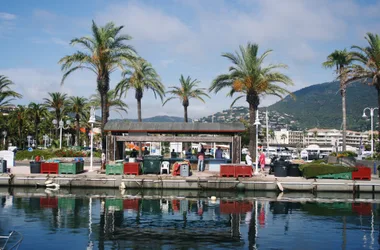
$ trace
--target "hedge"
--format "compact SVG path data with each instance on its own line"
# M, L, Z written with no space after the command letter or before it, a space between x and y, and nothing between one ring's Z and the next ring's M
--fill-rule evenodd
M347 167L339 165L326 164L314 163L307 163L309 164L304 164L299 167L302 172L304 177L307 178L312 178L318 176L318 175L333 174L343 173L356 171L358 169L355 167Z
M59 157L86 157L90 156L90 152L84 151L66 150L60 149L62 150L54 150L56 151L48 150L33 150L32 152L26 151L17 151L15 158L15 160L34 160L34 159L37 155L46 160L49 159ZM96 157L101 157L101 152L99 151L95 151L97 152L93 152L93 156Z

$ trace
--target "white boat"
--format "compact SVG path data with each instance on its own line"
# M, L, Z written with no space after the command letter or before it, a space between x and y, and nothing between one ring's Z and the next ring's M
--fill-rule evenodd
M0 238L0 250L11 249L18 249L23 239L23 235L20 233L16 231L12 231L7 235L1 235Z

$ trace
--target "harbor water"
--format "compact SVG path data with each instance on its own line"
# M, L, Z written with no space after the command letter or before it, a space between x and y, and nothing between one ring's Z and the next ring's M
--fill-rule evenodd
M192 249L379 249L379 204L375 202L345 202L335 199L325 199L321 202L306 200L298 203L291 199L286 201L273 199L259 194L250 195L237 193L209 194L193 192L176 195L159 191L152 193L148 190L131 193L116 194L114 190L107 192L94 190L88 191L84 190L74 191L68 190L55 193L48 190L23 189L0 192L0 235L6 235L14 229L24 237L18 249ZM0 241L0 247L5 242Z

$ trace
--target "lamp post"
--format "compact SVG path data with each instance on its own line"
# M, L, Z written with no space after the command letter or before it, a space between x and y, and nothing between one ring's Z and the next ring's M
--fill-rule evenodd
M379 109L377 108L372 108L366 107L365 109L364 107L363 114L363 118L366 118L367 117L365 112L367 111L365 110L370 110L371 126L371 156L373 157L374 146L373 143L374 138L373 137L373 121L374 111Z
M258 158L259 160L258 151L258 128L260 124L259 119L258 109L257 111L256 109L256 117L254 125L256 126L256 140L255 144L256 148L255 159L255 170L254 174L256 175L260 174L258 172Z
M90 150L91 148L90 155L90 172L93 171L93 124L94 124L96 120L95 119L95 108L96 107L92 106L90 112L90 116L89 123L91 123L91 133L90 146L91 144Z
M30 141L31 143L32 136L28 135L27 137L28 145L28 149L30 146Z
M49 136L45 134L44 136L43 134L44 146L46 149L47 147L47 141L49 140Z
M5 150L5 145L6 141L7 131L4 130L2 133L4 137L3 143L4 147Z
M60 129L60 150L62 147L62 129L66 129L65 130L69 129L69 125L71 124L70 120L67 120L66 123L67 127L64 127L65 124L64 123L62 119L59 122L59 124L55 118L52 122L55 126L56 125L58 124L58 128L56 129Z

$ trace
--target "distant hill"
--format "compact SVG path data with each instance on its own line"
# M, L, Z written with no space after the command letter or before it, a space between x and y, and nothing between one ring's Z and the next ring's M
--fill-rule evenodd
M338 82L330 82L310 86L294 92L295 100L289 96L268 107L270 128L276 129L287 128L297 130L309 129L315 127L340 129L342 121L342 105ZM347 87L346 103L347 113L347 129L360 131L370 129L370 122L362 117L364 107L377 107L377 90L372 86L368 86L361 83L354 83ZM231 109L221 111L209 116L200 119L201 122L212 122L212 118L216 122L233 122L242 119L248 119L248 107L234 107ZM259 111L261 122L265 118L263 113ZM266 108L260 108L264 112ZM375 121L378 121L376 116Z
M310 128L314 127L333 128L340 129L342 120L342 109L341 96L339 90L339 82L332 82L313 85L294 92L296 99L294 100L289 96L278 102L268 107L268 110L273 110L282 113L286 113L292 115L298 122L301 128ZM347 128L353 130L364 130L370 128L371 123L362 118L363 110L366 107L377 107L377 90L372 86L368 86L361 83L354 83L347 87L346 103L347 113Z

